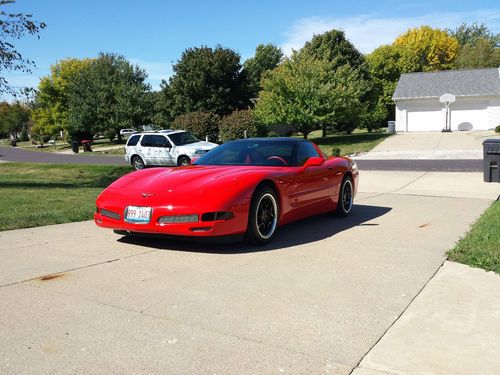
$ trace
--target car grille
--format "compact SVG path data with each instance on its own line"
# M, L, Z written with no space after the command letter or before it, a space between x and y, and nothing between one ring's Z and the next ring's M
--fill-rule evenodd
M170 223L187 223L198 222L199 218L197 214L193 214L189 215L177 215L163 216L159 217L158 222L159 223L163 224Z

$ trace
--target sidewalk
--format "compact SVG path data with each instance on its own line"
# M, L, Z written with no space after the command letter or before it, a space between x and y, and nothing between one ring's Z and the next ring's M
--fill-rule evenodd
M456 375L483 374L500 374L500 277L494 273L451 262L445 262L443 266L424 288L402 315L374 347L370 351L351 374L356 375L411 374L452 374Z

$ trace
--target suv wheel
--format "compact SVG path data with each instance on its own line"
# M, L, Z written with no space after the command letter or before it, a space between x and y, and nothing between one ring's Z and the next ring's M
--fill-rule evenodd
M132 166L133 166L135 170L140 170L145 168L145 166L144 162L141 157L137 156L134 156L132 159Z
M185 156L180 156L178 160L178 166L185 166L190 165L191 161L189 157Z

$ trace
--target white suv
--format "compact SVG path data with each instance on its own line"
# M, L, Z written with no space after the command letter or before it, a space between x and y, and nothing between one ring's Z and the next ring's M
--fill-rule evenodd
M133 135L129 138L125 147L125 160L136 169L142 169L147 166L180 166L189 165L193 157L200 157L210 150L217 146L217 144L198 140L194 135L187 131L177 130L162 130L154 132L147 132Z

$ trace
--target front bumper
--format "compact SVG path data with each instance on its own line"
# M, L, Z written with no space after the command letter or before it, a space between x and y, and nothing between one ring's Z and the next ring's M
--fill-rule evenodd
M160 216L173 215L172 210L167 207L153 207L149 223L135 223L124 221L125 207L100 207L98 212L94 213L94 220L96 224L101 227L121 231L149 234L158 234L195 237L215 237L241 234L246 232L248 217L248 207L241 206L233 207L230 211L235 215L230 219L226 220L204 221L201 220L202 214L208 211L198 213L198 221L186 223L159 223ZM102 208L119 215L115 218L103 215ZM174 215L189 215L194 212L180 212L176 211ZM224 210L212 210L215 212Z

